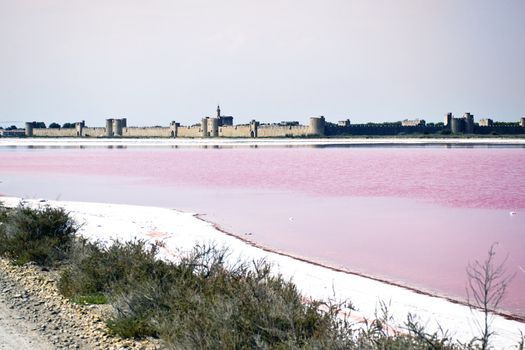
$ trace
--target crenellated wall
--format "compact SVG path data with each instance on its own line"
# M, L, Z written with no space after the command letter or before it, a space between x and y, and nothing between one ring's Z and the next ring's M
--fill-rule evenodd
M87 137L105 137L106 135L106 128L102 127L83 127L82 130L82 136Z
M174 137L174 134L172 134L172 129L169 127L127 127L122 129L122 137L137 137L135 138L141 137L146 138L157 137L161 137L165 138Z
M367 135L380 135L385 136L392 135L416 133L433 133L438 132L443 129L442 127L428 126L403 126L400 124L353 124L345 126L341 126L333 124L327 124L325 132L327 136L348 135L364 136Z
M311 117L307 126L295 121L276 124L261 124L253 119L249 124L229 125L229 121L234 117L228 117L228 124L221 124L222 117L206 117L202 119L200 124L189 126L181 126L173 120L168 127L128 127L126 118L106 120L106 127L86 127L84 121L76 123L75 128L62 129L40 128L34 127L44 123L30 122L26 123L25 136L30 137L92 137L96 138L110 137L149 138L157 137L162 138L189 138L228 137L250 138L255 137L263 138L278 137L314 137L353 135L359 136L378 135L393 135L417 133L425 134L440 133L444 134L448 133L485 134L503 135L508 134L525 134L525 116L515 123L500 123L489 120L480 120L479 124L474 123L474 116L467 112L462 118L456 118L449 112L445 117L445 123L432 124L404 122L384 123L350 124L350 121L336 124L332 123L326 123L324 117Z
M74 128L64 128L60 129L48 128L33 128L33 136L38 137L76 137L77 135L77 130Z
M474 133L477 134L484 134L484 135L488 134L511 135L521 134L525 134L525 127L520 127L518 124L514 125L500 125L494 124L491 126L474 126Z
M298 125L292 125L286 126L266 124L258 125L257 131L258 137L291 137L308 136L310 128L308 126Z
M188 138L198 138L202 137L202 129L200 125L195 125L197 126L178 126L177 129L177 137Z
M235 126L225 126L219 127L219 136L222 137L234 137L232 138L239 137L237 138L246 137L244 138L254 137L251 133L251 129L250 125L237 125Z

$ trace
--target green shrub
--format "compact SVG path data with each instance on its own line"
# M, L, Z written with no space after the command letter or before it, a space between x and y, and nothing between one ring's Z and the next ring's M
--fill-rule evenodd
M210 247L197 247L192 253L184 257L176 264L164 262L150 271L149 279L145 280L139 275L130 276L128 288L122 288L110 298L116 311L107 324L113 332L122 336L141 337L152 335L159 335L169 348L222 348L301 347L316 339L321 339L334 329L336 318L319 310L326 305L318 302L305 304L295 285L279 276L273 276L269 265L263 262L254 263L252 267L244 262L231 267L225 264L226 251Z
M405 332L388 333L388 319L375 320L364 330L355 330L350 323L338 316L342 305L346 309L352 305L314 301L306 302L294 284L272 273L270 265L263 261L250 263L240 262L232 266L226 263L227 250L198 245L191 253L179 258L177 263L158 260L159 245L148 246L144 241L116 242L110 247L80 239L71 251L70 265L62 274L59 284L61 292L74 300L91 300L92 296L103 296L108 298L115 311L106 322L111 332L124 337L140 338L150 336L161 337L166 348L181 349L250 349L254 348L275 349L454 349L441 338L425 335L423 328L411 327Z
M43 266L50 266L66 258L68 250L78 228L78 226L66 211L61 208L53 208L46 206L33 209L20 204L17 208L9 210L2 208L0 211L0 220L2 223L0 231L0 239L2 243L0 246L0 255L10 258L17 264L23 264L31 261Z
M130 280L137 282L150 278L149 274L156 270L154 266L162 264L156 257L159 246L147 247L145 241L123 242L117 241L107 247L97 242L93 244L85 239L78 239L73 245L69 255L69 265L62 271L58 286L61 293L67 297L88 296L113 293L123 288L129 289Z
M1 203L0 204L0 227L2 227L2 224L6 221L8 213L9 210Z
M81 296L76 296L71 299L72 302L76 304L88 305L91 304L106 304L108 301L106 296L102 294L91 294L93 295Z

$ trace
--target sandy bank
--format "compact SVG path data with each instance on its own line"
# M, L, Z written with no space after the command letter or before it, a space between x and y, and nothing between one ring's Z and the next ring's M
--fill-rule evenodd
M192 214L162 208L90 203L47 201L51 206L61 206L68 210L78 222L83 223L80 233L91 239L109 242L114 239L128 239L139 238L164 241L165 247L163 253L166 258L174 259L180 251L190 250L197 243L212 243L230 248L231 253L230 258L234 261L239 258L247 260L265 259L273 264L278 272L293 280L304 295L318 299L335 298L339 300L350 299L359 310L351 313L352 319L357 322L363 318L373 318L381 300L387 304L397 324L402 325L408 313L416 314L419 320L431 330L437 329L439 325L449 330L451 335L461 341L470 341L478 332L473 319L482 317L479 312L472 313L468 307L439 298L421 294L416 292L363 277L329 269L310 263L267 251L246 243L239 239L222 233L211 224L197 218ZM494 346L499 349L509 349L516 345L520 337L520 330L525 333L525 324L495 316L493 327L496 334L493 339ZM7 205L15 205L20 201L15 198L0 197ZM39 201L34 200L27 202L33 205L40 205Z
M224 138L206 139L157 139L153 138L143 139L98 139L76 138L24 138L20 139L6 138L0 140L0 147L99 147L122 146L131 147L135 146L146 147L202 147L206 146L235 147L284 147L295 146L299 147L314 146L336 146L397 145L461 145L470 146L477 145L481 146L490 145L525 146L525 138L337 138L315 139L231 139Z

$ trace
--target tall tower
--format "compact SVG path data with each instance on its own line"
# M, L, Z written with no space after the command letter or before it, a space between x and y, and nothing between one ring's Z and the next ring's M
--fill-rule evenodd
M465 113L464 116L464 132L470 134L474 132L474 119L473 115L469 113Z
M448 113L445 115L444 122L444 126L450 128L451 126L451 121L453 117L452 113Z
M220 107L218 104L217 109L217 118L220 118L221 114L220 113Z

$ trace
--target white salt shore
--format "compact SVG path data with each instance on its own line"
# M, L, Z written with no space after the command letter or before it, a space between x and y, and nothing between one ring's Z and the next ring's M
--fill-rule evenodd
M267 146L271 147L294 146L325 146L348 145L460 145L507 145L525 146L525 138L400 138L318 138L296 139L262 139L222 138L188 139L176 138L172 139L162 138L125 138L115 139L63 138L8 138L0 139L0 147L107 147L114 146L131 147L135 146L146 147L196 147L207 146L236 147L245 146L252 147Z
M394 318L394 324L402 325L408 313L417 315L417 319L431 331L437 330L439 324L454 338L463 342L468 342L479 333L474 319L481 320L482 314L478 312L473 312L466 306L435 297L419 294L410 290L352 274L340 272L259 248L218 230L212 224L199 219L192 214L163 208L95 203L27 200L27 204L34 206L45 204L63 207L81 224L80 234L90 239L110 242L115 239L125 240L138 239L163 242L166 246L162 252L166 258L175 258L179 252L189 251L197 244L214 244L220 247L227 247L231 253L230 258L234 261L240 258L246 261L265 259L274 265L276 271L280 272L285 278L290 278L304 295L316 299L334 299L341 300L350 299L358 311L350 312L350 318L357 323L364 318L372 319L381 302L388 304L390 313ZM525 333L525 324L494 315L492 346L497 349L515 349L520 337L520 331ZM0 201L9 206L15 206L20 202L20 198L0 197Z

